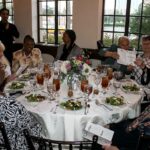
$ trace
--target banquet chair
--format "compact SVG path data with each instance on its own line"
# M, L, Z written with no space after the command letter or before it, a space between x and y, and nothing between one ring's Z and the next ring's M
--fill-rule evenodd
M54 57L51 55L46 53L42 53L43 64L44 63L52 63L54 61Z
M6 150L11 150L10 144L6 132L4 125L2 122L0 122L0 135L2 135L2 141L3 141L3 143L0 143L0 149L6 149ZM1 137L1 136L0 137Z
M42 150L64 150L62 149L69 150L99 150L97 149L98 145L97 143L98 137L96 136L93 137L93 141L59 141L47 139L40 137L36 137L29 134L28 130L24 130L24 134L26 138L29 149L30 150L37 150L35 149Z
M141 131L139 138L138 145L137 144L137 149L135 150L150 150L150 131L147 130L146 132L143 131L145 130Z
M103 44L102 40L98 40L97 43L97 47L100 51L101 48L104 48L104 44Z

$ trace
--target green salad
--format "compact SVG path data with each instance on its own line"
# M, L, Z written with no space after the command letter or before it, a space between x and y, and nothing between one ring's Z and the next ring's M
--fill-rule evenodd
M112 105L116 106L123 105L124 104L124 100L123 97L110 96L112 97L107 97L106 99L106 103Z
M135 92L139 91L140 89L136 84L132 84L130 85L124 85L122 86L124 90L128 91Z
M45 96L43 96L39 94L31 94L25 97L29 102L39 102L45 100Z
M26 83L20 82L14 82L8 87L11 89L15 89L13 90L20 89L24 88L25 84Z
M79 101L67 100L69 101L63 102L60 104L63 108L70 110L78 110L82 108L81 102Z

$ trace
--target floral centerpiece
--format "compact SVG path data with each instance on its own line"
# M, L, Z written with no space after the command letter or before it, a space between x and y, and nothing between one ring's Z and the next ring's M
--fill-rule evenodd
M66 77L67 79L67 81L70 82L73 80L74 76L77 76L79 80L86 79L86 78L90 73L92 69L91 70L90 64L91 64L88 58L83 55L79 55L81 56L74 57L70 60L64 61L61 66L60 68L61 72L61 77L63 81Z

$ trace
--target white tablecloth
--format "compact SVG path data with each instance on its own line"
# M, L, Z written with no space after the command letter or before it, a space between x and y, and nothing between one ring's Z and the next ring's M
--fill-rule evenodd
M114 110L110 111L103 106L99 106L94 103L96 99L100 100L106 95L103 95L100 91L99 95L95 96L91 95L90 98L93 101L89 102L90 106L90 107L87 114L86 115L84 114L85 110L84 108L81 109L76 111L72 111L66 110L60 107L56 107L56 105L60 103L61 101L65 101L69 99L68 97L67 99L67 87L65 83L64 82L61 86L60 93L59 91L60 96L58 97L57 101L49 101L48 96L49 95L44 92L40 91L36 91L36 93L40 93L46 96L48 98L47 99L41 102L37 103L33 103L27 102L24 95L21 96L16 99L21 102L26 108L29 111L36 116L36 117L40 122L42 124L48 138L56 140L82 140L82 136L84 133L84 129L88 121L94 122L98 124L105 125L114 122L119 122L125 119L130 118L134 118L138 116L140 112L139 103L140 103L142 99L142 95L140 94L130 94L124 93L120 88L118 91L119 94L123 96L126 102L127 103L122 106L107 106L112 108ZM83 96L82 92L78 89L77 91L74 91L74 97L78 97ZM111 86L107 92L107 96L112 93ZM83 98L79 99L83 102L85 102ZM43 90L46 91L46 89ZM56 114L55 112L56 109Z

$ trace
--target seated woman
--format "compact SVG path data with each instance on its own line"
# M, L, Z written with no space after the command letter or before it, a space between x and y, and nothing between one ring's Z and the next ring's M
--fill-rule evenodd
M132 76L134 76L136 81L140 84L146 86L144 87L150 88L150 37L149 35L147 36L143 36L142 39L142 46L143 54L137 56L137 58L135 62L136 66L134 69L133 74L132 72Z
M128 66L119 64L117 62L117 58L118 60L119 56L117 52L117 49L120 48L125 50L129 50L129 46L130 42L128 37L124 36L123 36L119 38L118 42L118 46L114 44L112 45L111 46L111 47L106 50L100 50L99 55L106 58L102 63L105 64L112 65L114 68L115 69L119 70L125 73L126 74L132 73L130 72L133 70L133 66L129 65Z
M42 58L40 49L36 48L34 48L35 43L33 38L29 35L26 35L24 39L23 47L22 49L17 51L13 53L13 58L12 69L13 73L17 72L17 71L21 66L25 66L26 65L28 67L34 67L38 66L38 64L42 62Z
M138 140L140 135L140 131L146 130L149 134L150 132L150 104L140 115L139 117L130 123L128 120L127 122L127 120L120 123L111 125L110 128L115 132L113 137L112 144L116 146L110 146L106 145L102 147L106 150L123 150L121 149L135 150L138 143Z
M62 60L66 60L71 59L71 58L76 56L81 55L82 51L82 49L78 46L75 44L76 36L75 32L72 30L66 30L63 35L63 39L62 37L64 43L65 44L63 44L58 47L56 59Z
M4 53L5 47L1 41L0 42L0 68L3 68L5 72L5 79L7 79L11 74L11 70L10 65L7 59L4 55Z
M23 132L24 129L28 129L31 133L37 136L40 136L41 130L42 129L40 125L32 115L28 113L26 109L18 102L16 100L14 97L5 97L1 90L0 93L0 122L3 122L5 126L6 131L11 147L12 150L28 150L25 138ZM3 83L5 78L4 79L5 73L4 71L1 67L0 69L0 88ZM1 133L0 136L0 143L1 143L3 139Z

